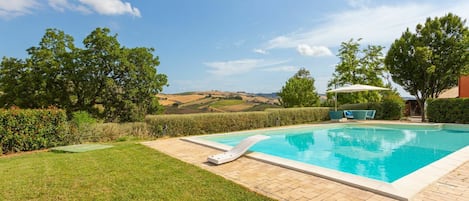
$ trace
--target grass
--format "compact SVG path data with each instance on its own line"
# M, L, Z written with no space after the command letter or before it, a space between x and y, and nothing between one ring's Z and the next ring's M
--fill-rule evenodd
M196 101L189 102L179 105L179 107L192 108L196 108L200 107L204 105L207 105L218 100L219 99L213 98L201 98L203 99L194 100Z
M228 99L230 100L221 100L214 103L210 104L211 107L218 108L222 107L235 105L242 104L245 102L242 100L232 100Z
M0 193L0 200L269 200L269 198L259 195L221 177L189 164L187 164L139 144L125 142L123 143L114 143L112 148L80 153L63 153L43 152L7 157L0 157L0 185L2 189Z
M244 103L232 105L220 107L217 109L225 110L223 111L235 112L246 111L253 107L255 105L251 103L248 103L244 102Z
M282 107L278 105L266 104L260 104L256 105L253 107L245 111L263 111L270 108L280 108Z

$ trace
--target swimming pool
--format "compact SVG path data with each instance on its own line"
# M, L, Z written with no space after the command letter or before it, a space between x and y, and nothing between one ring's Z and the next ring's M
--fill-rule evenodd
M435 179L458 166L456 163L447 165L457 160L466 161L469 144L469 126L434 124L430 125L424 124L407 124L341 123L335 124L315 125L273 129L238 132L226 134L199 136L193 142L209 145L217 144L233 146L246 137L255 134L270 135L270 139L262 141L250 148L250 151L264 154L259 159L269 162L272 157L277 161L272 163L338 180L348 184L393 195L400 198L411 194L423 187L422 177ZM458 157L446 157L464 148L465 153L459 153ZM349 174L369 178L363 180ZM447 163L433 163L436 161L446 161ZM435 173L435 169L444 171ZM414 191L410 193L406 191Z
M250 148L250 151L254 151L293 160L336 170L390 183L447 155L468 145L469 145L469 131L445 129L438 126L403 126L380 124L382 125L356 124L340 124L342 125L317 126L278 130L262 131L263 135L270 135L270 139L262 141ZM247 136L257 134L255 132L236 135L226 135L206 136L201 138L228 145L234 146Z

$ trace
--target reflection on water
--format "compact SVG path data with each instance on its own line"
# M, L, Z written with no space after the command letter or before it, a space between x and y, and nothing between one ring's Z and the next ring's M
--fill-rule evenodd
M409 130L394 130L370 128L347 128L343 129L330 130L328 133L329 138L333 144L334 156L341 158L339 165L339 169L344 169L349 172L361 175L373 175L381 180L389 180L390 175L388 175L386 160L396 150L410 142L416 138L416 133Z
M298 150L299 151L303 151L308 150L310 146L314 145L314 141L315 142L313 133L303 133L301 134L289 134L285 135L285 138L290 145L295 146Z
M334 145L334 153L351 158L355 158L361 160L369 160L379 158L383 158L390 155L393 151L410 142L416 138L416 132L409 130L394 130L370 128L365 129L350 128L338 129L328 131L328 136L330 140Z

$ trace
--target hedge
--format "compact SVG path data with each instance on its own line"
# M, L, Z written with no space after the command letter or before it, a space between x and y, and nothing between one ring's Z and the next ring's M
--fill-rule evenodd
M384 99L382 102L378 103L367 103L349 104L345 104L339 107L339 109L344 110L376 110L375 119L382 120L398 120L402 117L404 106L404 105L403 101L391 99Z
M52 109L31 110L13 109L6 110L4 109L0 109L0 144L1 154L42 149L67 144L74 140L70 135L66 112L62 110Z
M469 124L469 98L451 98L447 99L427 99L427 117L430 122L445 123L458 123Z
M182 136L203 134L227 132L268 127L298 124L308 123L327 120L329 119L328 113L330 109L328 108L290 108L288 109L270 109L260 112L217 113L192 114L178 115L156 115L148 116L145 120L150 131L152 133L158 136Z

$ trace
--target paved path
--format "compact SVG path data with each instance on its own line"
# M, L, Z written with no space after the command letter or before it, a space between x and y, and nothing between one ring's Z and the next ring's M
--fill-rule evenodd
M206 162L207 156L219 153L221 151L181 140L178 138L171 138L141 143L145 145L160 151L185 162L193 164L244 186L251 190L278 200L335 200L339 201L343 200L352 201L356 200L377 201L385 201L393 199L370 192L351 187L346 185L311 175L265 163L252 159L242 157L235 161L217 167ZM456 201L469 200L469 161L456 170L447 175L425 189L415 196L413 200L452 200Z

